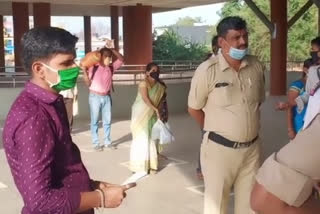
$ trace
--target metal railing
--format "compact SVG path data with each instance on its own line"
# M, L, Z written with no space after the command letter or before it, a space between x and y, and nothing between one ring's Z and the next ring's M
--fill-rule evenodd
M154 61L159 65L161 72L161 79L166 80L181 81L190 80L192 77L195 70L201 62L197 61L173 61L167 60L165 61ZM28 73L24 71L22 67L6 66L8 67L0 67L0 87L15 87L20 86L26 82L30 77ZM146 65L123 65L118 71L114 73L113 80L115 84L127 84L131 83L136 84L142 79L144 78L144 73ZM293 62L287 62L287 71L292 71L301 72L302 70L303 62L299 61ZM268 72L270 69L270 62L264 62ZM79 81L83 80L80 76Z
M174 63L176 64L159 64L161 72L161 78L164 80L177 80L190 79L192 76L194 71L199 64L190 63L186 64ZM30 74L24 71L22 67L14 67L0 67L0 87L15 87L19 86L19 87L23 84L30 78ZM120 69L115 72L113 76L113 80L115 84L126 84L130 83L137 84L140 80L144 78L144 74L146 65L123 65ZM81 77L82 73L80 74L79 82L83 81Z
M3 85L12 85L12 87L16 87L17 84L24 84L27 79L29 79L30 75L26 72L24 71L23 67L19 66L16 67L12 66L8 66L4 67L0 67L0 87Z

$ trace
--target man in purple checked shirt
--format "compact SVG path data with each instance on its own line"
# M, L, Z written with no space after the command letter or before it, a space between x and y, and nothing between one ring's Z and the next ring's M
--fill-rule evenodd
M32 75L31 80L27 82L24 89L13 104L7 117L3 133L4 148L15 183L24 201L23 214L40 214L47 213L72 214L77 213L90 214L94 213L93 208L100 207L106 207L111 208L119 206L124 198L127 187L109 184L105 182L99 182L90 180L88 173L82 162L79 149L72 141L63 97L58 92L74 87L80 70L74 63L75 55L75 45L78 39L65 30L52 27L44 28L35 28L25 33L22 39L22 57L24 68Z

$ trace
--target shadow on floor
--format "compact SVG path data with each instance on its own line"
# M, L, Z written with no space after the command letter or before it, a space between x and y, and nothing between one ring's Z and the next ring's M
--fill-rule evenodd
M126 141L130 141L132 140L132 136L130 132L129 134L123 136L116 140L112 141L112 143L114 146L118 146L122 144L123 143L128 142Z

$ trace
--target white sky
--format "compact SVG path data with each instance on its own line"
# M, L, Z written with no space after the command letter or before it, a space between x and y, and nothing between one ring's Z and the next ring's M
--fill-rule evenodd
M153 27L164 26L174 24L179 19L187 16L192 17L201 17L205 24L211 25L216 24L219 19L217 12L223 7L223 2L218 4L214 4L187 8L173 11L158 13L153 14ZM73 33L78 33L83 27L83 17L52 17L52 26L58 26L63 27L72 32ZM92 21L95 23L99 23L105 25L110 28L110 17L92 17ZM122 18L120 18L119 25L120 35L122 32Z
M205 24L212 25L218 22L219 17L216 13L223 7L223 3L218 3L220 4L214 4L202 6L192 7L179 10L160 13L153 14L153 23L154 27L158 27L161 26L174 24L180 18L187 17L185 16L194 17L201 17Z

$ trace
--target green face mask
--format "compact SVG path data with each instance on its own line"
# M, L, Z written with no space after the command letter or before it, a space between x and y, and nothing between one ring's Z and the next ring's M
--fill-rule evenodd
M51 81L45 80L51 85L49 86L57 91L60 91L70 89L75 87L80 70L80 67L74 67L66 69L60 70L53 69L53 68L45 64L42 64L50 70L54 72L58 73L58 75L57 82L55 83L49 82Z

